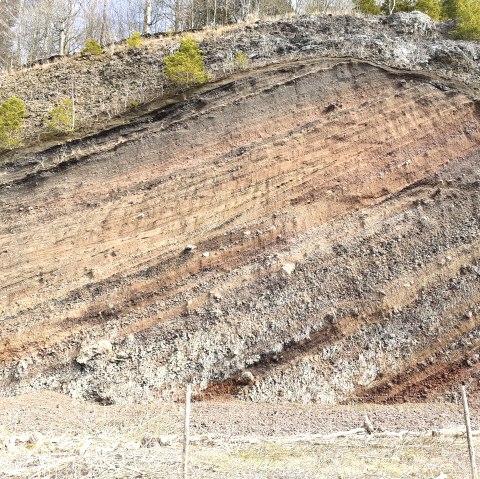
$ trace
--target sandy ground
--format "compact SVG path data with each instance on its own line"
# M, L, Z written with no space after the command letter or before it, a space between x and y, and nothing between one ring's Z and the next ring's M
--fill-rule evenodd
M191 426L192 434L214 434L272 436L288 436L302 434L326 434L354 429L362 426L366 414L378 429L396 432L407 430L423 432L435 429L444 429L463 425L463 411L460 405L441 403L410 403L391 405L367 404L337 405L258 403L227 400L192 402ZM60 434L67 429L75 431L101 429L110 425L126 428L148 424L153 425L157 434L180 434L183 427L184 405L180 403L157 402L159 403L103 406L92 403L76 401L57 393L45 391L16 397L0 398L0 421L5 428L22 432L37 431ZM477 408L472 404L472 426L480 428L480 422L476 418Z

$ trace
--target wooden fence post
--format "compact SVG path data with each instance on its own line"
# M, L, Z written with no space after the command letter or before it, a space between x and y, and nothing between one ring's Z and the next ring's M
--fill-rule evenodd
M470 460L471 469L471 473L472 479L478 479L478 474L476 464L475 453L472 438L469 409L466 392L465 386L462 384L461 389L463 402L465 421L466 426L467 438Z
M191 393L191 386L189 383L186 387L185 400L185 415L184 432L183 455L183 479L188 479L189 440L190 432L190 415Z

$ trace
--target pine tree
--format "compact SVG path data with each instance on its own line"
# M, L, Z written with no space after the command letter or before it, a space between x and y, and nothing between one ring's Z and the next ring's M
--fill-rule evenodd
M439 0L418 0L415 9L428 15L435 20L440 20L442 13L442 6Z
M129 48L137 49L141 47L143 40L141 34L138 32L134 32L127 40L127 44Z
M457 14L457 0L443 0L442 5L442 17L443 19L448 20L456 18Z
M52 131L56 133L63 133L70 132L74 130L74 104L72 99L68 98L62 101L56 106L49 111L48 117L46 121L47 127Z
M480 40L480 0L458 0L456 7L456 16L458 20L458 24L454 34L459 38L467 40Z
M191 86L205 83L208 77L205 71L203 56L197 42L192 37L187 37L181 40L179 51L165 58L165 74L168 79L177 86L181 88L187 88Z
M84 48L81 51L81 55L84 56L96 56L104 54L103 49L101 46L96 40L92 39L88 39L85 44Z
M243 52L241 51L237 51L235 55L234 62L235 69L240 70L246 70L249 64L249 59L247 55Z
M0 148L11 148L20 145L20 133L26 113L24 102L16 97L12 97L4 102L0 107Z

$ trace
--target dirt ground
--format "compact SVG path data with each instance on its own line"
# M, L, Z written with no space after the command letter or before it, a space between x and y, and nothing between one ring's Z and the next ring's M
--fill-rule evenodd
M341 406L253 403L230 400L222 402L196 402L192 403L189 473L191 478L414 478L469 478L468 453L460 406L443 403L387 405L362 404ZM75 401L55 393L44 392L0 400L1 438L4 449L0 459L2 478L145 478L182 477L182 448L184 405L180 403L164 403L123 406L105 406ZM366 414L376 430L373 434L367 434L363 427ZM473 405L472 417L474 428L478 428L478 409ZM480 448L480 440L476 435L475 444Z

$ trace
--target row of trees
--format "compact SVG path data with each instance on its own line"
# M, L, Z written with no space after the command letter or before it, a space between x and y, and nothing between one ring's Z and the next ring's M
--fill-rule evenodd
M300 13L315 9L320 11L334 7L338 9L345 8L350 4L350 0L300 0L294 4L289 0L0 0L0 70L28 63L55 55L63 55L80 50L88 39L96 39L102 46L128 37L135 31L147 34L156 32L179 31L194 29L210 25L220 25L244 20L251 15L265 16L280 15L293 12Z
M146 33L189 30L211 25L220 25L244 20L248 18L296 13L348 12L352 10L352 0L0 0L0 71L56 55L62 55L78 51L83 47L88 39L94 39L103 45L128 37L135 31ZM446 18L458 18L460 22L459 34L466 38L476 39L480 30L480 0L353 0L356 9L364 13L375 14L417 10L423 11L435 19Z

